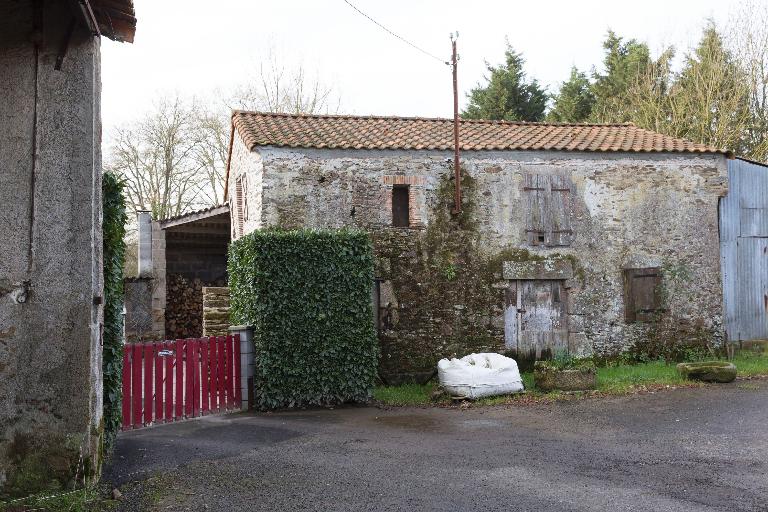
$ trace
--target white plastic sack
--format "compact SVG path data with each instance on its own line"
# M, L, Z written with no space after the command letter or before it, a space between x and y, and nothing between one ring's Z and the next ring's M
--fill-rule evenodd
M496 395L513 393L522 391L524 388L520 374L515 360L495 353L481 353L468 355L459 359L443 359L438 362L438 374L440 385L453 396L460 396L472 399Z

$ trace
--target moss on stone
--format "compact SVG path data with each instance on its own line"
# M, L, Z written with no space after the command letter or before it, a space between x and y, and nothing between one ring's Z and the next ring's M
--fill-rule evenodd
M36 434L19 433L15 435L9 446L8 455L11 466L0 496L12 498L26 496L42 491L59 490L72 488L79 477L83 478L85 465L81 463L80 446L75 438L56 435L52 438L44 438Z

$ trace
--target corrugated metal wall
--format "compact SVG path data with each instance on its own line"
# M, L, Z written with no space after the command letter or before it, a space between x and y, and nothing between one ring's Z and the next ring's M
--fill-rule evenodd
M728 341L768 339L768 166L741 160L728 160L729 190L728 195L720 201L720 238L724 299L724 320Z

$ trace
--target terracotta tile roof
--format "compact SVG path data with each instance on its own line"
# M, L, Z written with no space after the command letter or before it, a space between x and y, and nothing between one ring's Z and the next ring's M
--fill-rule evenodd
M133 0L91 0L90 5L99 27L101 34L113 40L132 43L134 39L136 27L136 18Z
M414 150L453 150L453 123L452 119L334 115L298 115L236 111L233 114L233 125L250 150L257 146L273 146L330 149L391 149ZM463 151L482 150L506 150L535 151L540 150L618 152L651 152L714 153L730 155L727 151L645 130L631 124L563 124L462 120L460 130L460 147Z

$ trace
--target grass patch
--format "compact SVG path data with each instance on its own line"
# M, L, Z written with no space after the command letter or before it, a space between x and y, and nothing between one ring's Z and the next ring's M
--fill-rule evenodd
M374 389L374 399L378 402L388 405L397 406L416 406L429 404L431 399L431 395L437 387L437 384L431 382L425 385L411 384L406 384L398 386L379 386Z
M688 380L679 375L673 363L668 364L662 361L657 361L639 364L621 364L597 368L597 392L603 394L626 394L651 387L655 388L667 386L704 386L708 384ZM393 406L423 406L433 404L448 404L450 399L444 398L435 402L431 398L438 385L434 381L425 385L409 384L398 386L378 386L374 392L374 399L381 404ZM534 388L533 373L527 372L521 374L527 393L484 398L473 402L478 405L500 405L533 400L555 400L560 398L577 396L556 391L545 393ZM768 355L742 351L732 361L737 367L739 377L749 377L768 374Z
M41 493L18 500L0 501L0 512L23 512L27 511L64 512L88 512L113 510L115 502L108 500L103 500L97 488L90 488L61 493Z
M629 392L641 386L654 385L685 385L693 383L684 378L678 373L674 364L668 364L662 361L633 365L622 365L598 368L597 375L597 382L598 390L610 393L620 393Z

